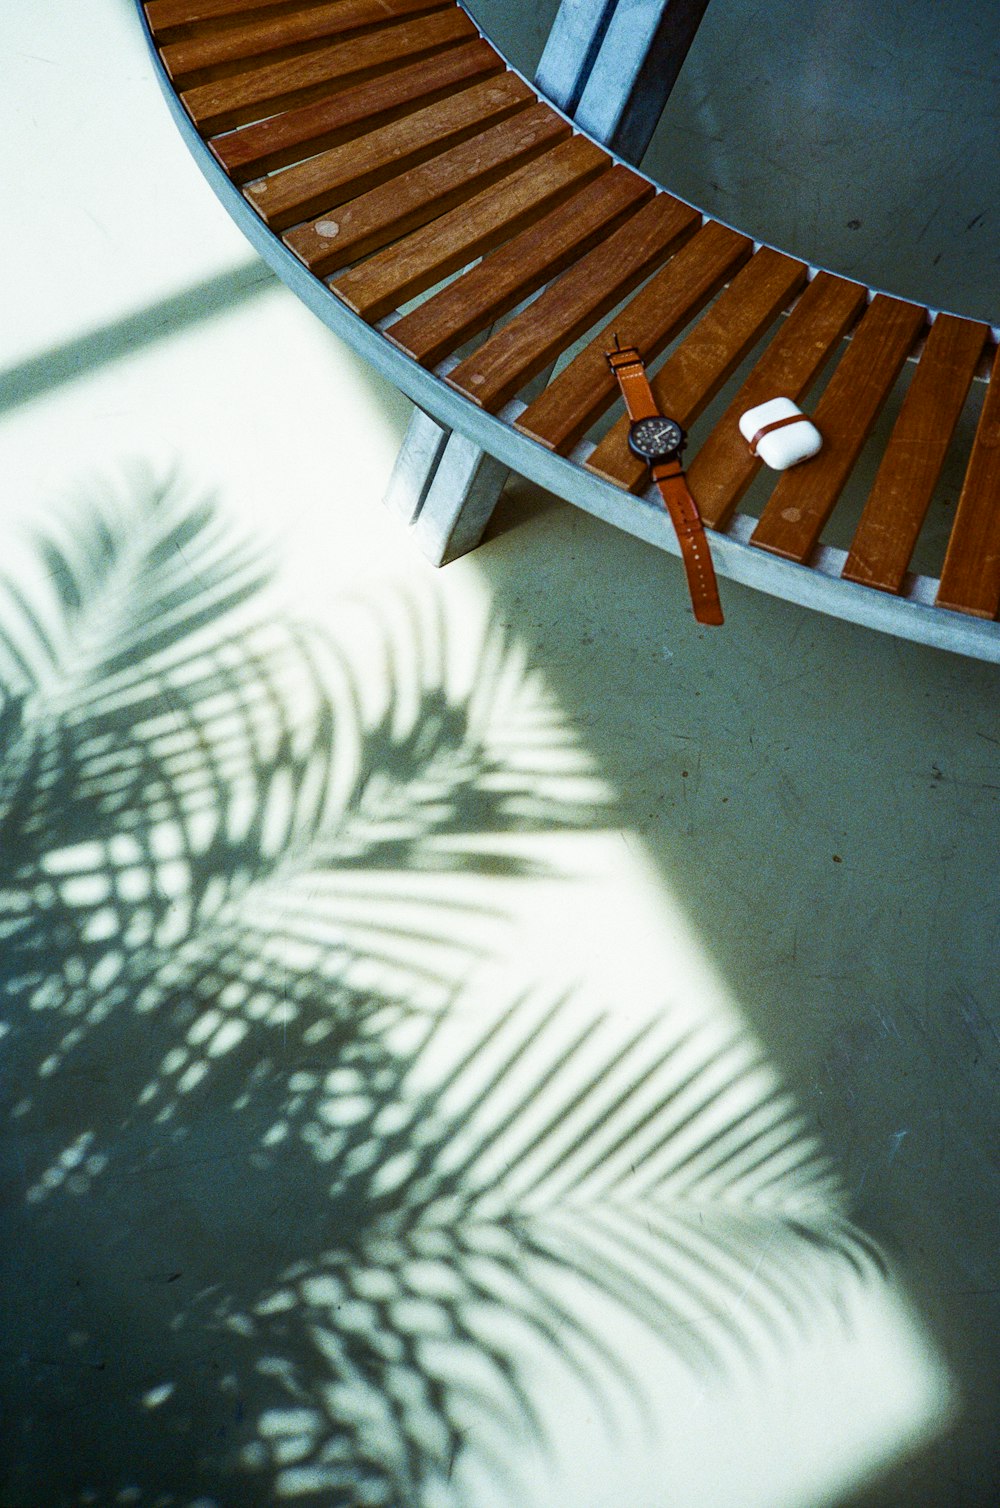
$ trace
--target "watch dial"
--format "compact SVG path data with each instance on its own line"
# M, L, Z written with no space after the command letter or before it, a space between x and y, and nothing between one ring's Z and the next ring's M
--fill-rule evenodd
M630 429L629 443L634 453L646 460L666 459L677 453L683 445L685 437L681 426L674 420L666 416L656 415L636 421Z

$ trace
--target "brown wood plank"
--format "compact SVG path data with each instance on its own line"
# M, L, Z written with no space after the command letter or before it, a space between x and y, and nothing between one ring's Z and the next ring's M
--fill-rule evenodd
M807 280L807 265L766 247L756 253L676 350L671 355L650 384L660 411L674 417L684 429L690 426ZM610 430L587 460L587 468L633 491L648 485L648 467L631 453L627 442L629 419L625 416Z
M349 87L317 103L294 109L212 139L208 144L219 164L239 184L340 144L394 120L401 119L418 108L452 96L505 70L504 61L484 39L477 40L419 60L381 77Z
M627 294L700 226L700 216L691 208L661 193L542 293L540 297L451 372L446 380L482 408L495 412Z
M535 102L536 96L514 73L506 73L466 90L266 178L256 180L244 187L245 196L271 228L280 231L356 198L510 117Z
M520 232L609 166L609 157L590 140L578 135L564 141L496 184L331 282L331 287L350 307L370 321L378 319ZM521 117L516 117L499 130L516 124Z
M1000 610L1000 356L1000 352L994 357L991 377L980 417L947 551L936 601L938 605L986 619L996 619Z
M821 451L807 463L783 473L751 538L751 542L784 558L803 563L814 548L908 355L927 319L924 308L879 294L868 307L816 408L815 421L824 442Z
M314 220L286 232L285 242L317 276L326 276L435 220L537 157L572 134L570 126L547 105L537 103L496 126ZM390 282L394 252L387 253ZM361 283L370 283L378 274L378 268Z
M311 4L323 3L323 0L144 0L144 7L153 35L158 38L176 34L191 35L198 31L206 32L304 8Z
M720 530L726 525L762 464L753 456L738 427L738 419L745 411L781 394L800 402L818 377L833 351L866 305L866 288L821 271L811 282L712 431L687 466L688 483L706 525Z
M432 52L477 36L472 20L455 7L412 20L399 22L378 32L352 39L183 91L180 97L199 132L211 135L296 105L308 104L326 94Z
M637 211L638 207L653 196L653 186L623 165L617 165L581 189L569 201L551 210L540 222L524 230L387 331L388 338L422 364L432 366L578 260Z
M618 386L605 357L617 334L623 345L635 345L651 362L704 306L753 251L750 239L717 223L709 222L675 254L665 268L658 272L615 319L598 334L525 410L514 426L551 449L564 453L573 447L618 397Z
M936 318L894 428L842 572L846 579L894 593L899 593L943 464L989 333L986 326L943 314Z
M198 33L205 34L305 8L310 4L320 4L324 0L145 0L144 7L153 36L160 40L175 36L190 36Z
M446 8L452 0L333 0L329 3L227 27L207 35L199 34L160 47L162 63L176 88L180 89L240 72L260 59L276 62L278 55L288 55L352 33L376 30L395 20Z

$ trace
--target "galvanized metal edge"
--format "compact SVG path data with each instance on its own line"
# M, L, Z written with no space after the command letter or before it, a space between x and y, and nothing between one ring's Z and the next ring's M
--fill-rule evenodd
M623 531L678 557L679 547L668 517L651 499L638 498L582 469L580 447L569 457L560 457L510 426L512 404L498 416L486 413L403 353L351 311L266 226L218 164L193 125L163 67L141 1L134 0L158 84L181 135L211 188L256 250L279 278L331 329L418 406L446 426L466 435L483 449L540 486ZM820 552L819 564L800 567L747 544L747 521L738 518L727 533L709 532L713 559L720 575L795 604L905 639L1000 664L1000 625L913 600L927 594L927 579L919 579L906 597L895 597L845 581L831 571L831 552Z

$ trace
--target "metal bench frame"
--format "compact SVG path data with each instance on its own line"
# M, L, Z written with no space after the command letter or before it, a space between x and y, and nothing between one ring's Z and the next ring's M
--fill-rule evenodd
M655 492L639 498L584 469L582 463L595 447L584 441L566 457L553 452L511 427L527 404L515 399L494 415L479 408L443 381L443 368L428 371L385 339L381 333L393 316L371 327L355 315L271 232L216 161L192 123L164 69L141 5L135 0L159 83L180 133L214 192L265 262L322 321L410 399L418 410L389 492L396 508L413 519L414 532L432 559L451 560L477 544L509 469L621 530L677 556L676 536ZM708 0L563 0L533 86L578 129L595 136L614 159L630 165L643 152ZM756 520L738 513L725 531L710 531L713 558L720 575L799 605L901 637L987 661L1000 662L1000 624L933 605L938 579L912 575L898 597L841 578L847 551L819 545L807 566L790 562L748 544ZM435 516L433 493L435 486L451 517Z

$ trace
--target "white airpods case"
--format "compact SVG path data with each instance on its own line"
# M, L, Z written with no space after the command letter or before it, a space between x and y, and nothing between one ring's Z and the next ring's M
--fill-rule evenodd
M751 445L756 455L770 468L781 471L810 458L820 450L822 441L819 431L790 398L778 397L745 411L739 420L739 427L743 436ZM755 435L758 441L753 445Z

